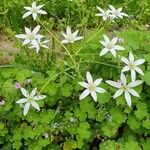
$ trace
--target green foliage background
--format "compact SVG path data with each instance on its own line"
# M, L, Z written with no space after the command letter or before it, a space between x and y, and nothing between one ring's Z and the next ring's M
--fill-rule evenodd
M61 31L69 24L75 28L80 28L85 37L83 43L75 43L72 47L67 47L68 49L76 51L83 45L82 49L78 55L73 55L74 60L78 63L79 72L84 77L87 70L91 72L95 79L102 77L104 82L107 79L117 80L120 74L120 70L124 64L118 64L118 60L114 59L109 55L105 57L99 57L99 53L102 46L98 43L104 32L111 36L115 35L124 39L123 46L127 49L121 55L128 57L128 52L132 51L136 56L136 58L145 58L146 62L143 67L145 75L140 77L146 82L136 89L141 95L140 99L131 97L133 105L131 109L127 106L123 96L116 99L112 99L112 95L115 90L103 82L102 85L109 93L98 95L98 102L94 103L90 96L79 102L79 96L83 89L77 83L82 80L75 70L74 65L69 56L65 53L63 48L57 47L58 43L49 35L47 37L51 39L52 43L49 50L42 50L37 54L26 47L22 47L15 41L15 46L21 49L12 62L0 67L0 99L5 101L4 106L0 106L0 146L4 150L15 149L42 150L70 150L74 149L89 150L149 150L150 144L150 97L149 93L150 89L150 50L149 46L150 42L150 32L145 26L150 21L150 2L145 0L93 0L80 1L76 0L72 2L65 0L38 0L37 2L41 4L45 4L45 9L48 13L47 17L42 15L41 20L48 30L54 29L53 32ZM25 20L20 19L24 13L23 6L30 5L31 1L17 0L0 0L0 28L12 37L17 33L21 32L25 25L33 27L36 23L32 21L30 17ZM39 92L42 88L42 93L48 96L47 98L39 102L41 110L40 112L30 108L29 114L25 117L22 114L22 108L14 103L22 97L20 90L16 90L14 86L15 82L19 82L24 87L29 90L38 87ZM123 7L123 11L133 17L117 21L114 23L107 24L95 16L97 5L107 9L109 4L119 7ZM27 84L25 81L31 77L33 83ZM45 138L43 133L48 133L49 137ZM42 34L48 34L43 28ZM100 25L100 30L95 29ZM90 28L90 32L86 30ZM91 41L87 42L91 37Z
M132 20L128 25L135 25L135 23L138 27L139 25L148 23L150 20L150 1L148 0L94 0L43 0L37 0L38 3L45 4L45 8L48 13L48 15L46 16L42 16L42 20L46 21L49 25L49 28L58 29L63 27L67 24L71 24L72 26L83 27L93 27L97 26L100 22L98 18L94 16L97 11L95 6L99 6L105 9L107 9L109 4L111 4L117 7L123 7L124 11L127 12L131 16ZM10 28L18 32L23 26L24 28L25 21L21 19L23 14L24 14L24 9L21 9L25 6L29 5L33 1L29 0L1 0L0 3L0 28ZM32 20L31 19L27 19L27 25L33 24ZM121 21L120 24L123 25L125 21Z

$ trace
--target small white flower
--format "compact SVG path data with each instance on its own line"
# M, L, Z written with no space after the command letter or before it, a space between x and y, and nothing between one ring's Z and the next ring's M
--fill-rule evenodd
M106 10L106 11L97 6L96 8L98 9L100 13L96 14L96 16L101 16L104 21L108 19L110 16L110 10Z
M106 91L102 88L97 86L102 82L102 79L98 79L94 81L93 80L93 79L89 71L88 70L86 76L87 82L79 82L79 84L83 87L87 89L80 95L79 99L82 100L83 99L90 94L95 102L97 102L97 96L96 92L101 93L105 93Z
M125 42L124 41L124 39L122 38L118 38L118 42L121 43Z
M4 100L0 100L0 106L2 106L6 103L5 102Z
M122 8L115 9L117 8L113 7L115 6L109 5L110 11L110 16L112 19L119 18L123 18L124 16L128 17L128 15L127 14L122 12Z
M58 128L59 126L60 125L56 122L57 123L53 123L52 126L54 129Z
M80 40L84 38L83 36L78 36L77 37L78 33L79 30L76 31L72 33L71 28L68 26L67 25L66 33L63 33L62 31L62 35L63 35L65 39L61 41L63 42L61 43L65 43L63 44L68 43L74 43L76 41Z
M24 41L22 45L26 45L26 44L30 43L38 48L39 46L39 45L38 41L45 36L38 34L38 33L40 29L40 25L39 25L37 26L31 31L29 28L25 27L25 30L26 34L19 34L14 37L16 37L22 39L24 39Z
M102 50L100 53L100 56L102 56L109 52L111 52L111 53L115 58L116 56L116 51L119 50L124 50L126 49L122 46L116 45L117 41L118 41L118 37L116 37L111 40L105 35L103 35L104 41L100 41L100 43L104 46L106 47L103 49Z
M127 83L126 76L122 73L121 72L120 81L116 82L109 80L106 81L106 83L114 87L120 89L118 90L117 90L113 97L114 99L118 97L124 93L125 98L127 103L129 106L130 108L131 106L131 95L135 96L136 97L140 97L138 93L133 89L132 88L137 86L143 83L143 81L139 80L137 80L128 84Z
M34 49L35 47L37 54L39 52L40 48L40 47L48 49L49 47L48 46L49 40L41 41L41 37L39 40L38 38L38 42L39 46L35 45L31 43L33 45L28 48Z
M46 138L44 139L49 138L49 134L47 132L42 135Z
M135 61L133 54L130 52L129 55L129 59L127 59L124 57L121 58L121 61L125 63L126 65L122 70L122 72L131 71L131 77L132 81L135 81L136 79L136 72L142 75L144 75L143 71L138 67L140 65L144 63L146 61L144 59L140 59Z
M35 109L40 110L40 109L36 101L41 100L47 97L44 95L36 95L37 91L37 88L34 88L30 94L28 94L30 93L23 88L21 88L21 90L22 94L26 97L21 99L20 99L15 103L19 104L26 103L24 106L24 111L23 112L24 116L27 115L27 114L29 110L31 104Z
M22 18L25 18L29 16L29 15L33 15L32 16L35 21L37 17L37 14L47 14L47 12L41 9L44 5L40 5L36 6L36 2L33 2L31 7L24 7L27 11L23 16Z

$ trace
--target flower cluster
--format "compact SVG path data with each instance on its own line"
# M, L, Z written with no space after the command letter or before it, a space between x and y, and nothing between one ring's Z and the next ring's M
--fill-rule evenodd
M115 20L113 19L122 18L125 17L123 16L128 17L128 15L127 14L122 12L122 8L115 9L117 8L113 7L115 6L109 5L109 9L108 10L104 10L97 6L97 8L99 12L99 13L95 15L98 16L102 17L102 18L104 21L108 19Z
M29 111L30 105L34 107L35 109L40 110L39 106L36 101L41 100L47 97L44 95L38 95L40 94L36 95L37 91L37 88L34 88L30 94L28 94L30 93L23 88L21 88L21 90L22 94L26 97L24 98L19 99L16 103L19 104L27 103L23 106L24 108L23 114L26 115L27 115L28 111Z
M116 82L111 80L106 80L106 83L118 89L115 93L113 97L114 98L116 98L123 94L124 94L127 104L128 104L130 108L132 103L131 99L131 95L135 96L136 97L140 97L139 95L133 88L143 83L144 82L140 80L136 80L136 72L142 75L144 74L143 72L138 66L144 63L146 61L143 59L135 60L133 55L130 51L129 55L129 59L125 58L126 57L121 57L121 61L126 65L121 71L120 79ZM37 53L38 51L39 53L40 47L47 48L48 48L47 44L49 41L47 40L43 41L44 36L39 34L40 26L41 25L37 25L32 31L30 28L25 27L25 30L26 34L22 34L16 35L17 38L24 39L23 44L23 45L30 44L30 48L35 48ZM87 82L79 82L80 85L86 89L82 92L82 93L79 98L81 100L85 98L86 96L91 95L91 96L96 103L97 101L97 93L106 93L105 89L99 86L102 81L102 78L97 79L93 82L93 77L89 71L87 71L86 76L86 78ZM23 115L27 115L28 112L30 107L31 106L38 110L40 110L39 106L36 101L46 98L46 96L44 95L36 95L37 91L37 88L33 89L31 93L27 91L22 87L20 85L16 84L16 88L21 90L22 94L26 97L21 99L20 99L15 103L19 104L23 104L25 103L27 104L23 105L24 109ZM104 41L100 41L100 43L105 47L100 51L100 56L102 56L108 53L109 51L115 58L117 55L117 51L124 51L125 49L123 46L117 45L117 42L121 41L120 44L123 40L122 38L114 37L113 39L109 39L108 35L103 34ZM101 13L95 15L98 16L102 16L103 20L105 20L109 18L115 20L113 19L122 18L129 15L122 12L122 8L117 9L115 8L111 5L109 5L109 9L105 11L101 9L101 8L97 6L97 8L100 12ZM83 36L78 36L78 35L79 30L72 32L70 26L67 26L66 31L66 33L62 32L62 35L66 38L61 41L62 44L73 43L80 40L84 38ZM33 19L36 20L38 14L47 14L47 12L41 9L44 5L40 5L38 7L35 2L33 2L31 7L23 7L28 11L24 14L22 18L25 18L32 14ZM132 82L128 83L125 74L123 73L128 71L131 71L131 78Z
M117 81L117 82L109 80L106 81L106 83L118 89L114 95L113 98L116 98L123 94L124 94L125 98L126 101L129 107L131 107L131 95L135 96L136 97L140 97L139 95L133 88L143 83L144 82L140 80L136 80L136 72L142 75L144 75L143 71L138 67L140 65L144 63L145 61L144 59L140 59L135 61L132 52L130 52L129 55L129 59L125 58L126 57L121 57L121 61L127 65L121 70L120 80ZM107 92L102 88L101 88L97 86L101 83L102 79L97 79L94 83L91 75L88 71L87 73L87 82L89 83L83 82L79 82L79 84L85 88L87 89L80 95L80 99L82 99L86 97L87 95L91 94L92 97L94 101L97 101L97 97L96 92L101 93ZM105 47L101 50L100 55L101 56L102 56L109 52L115 57L117 56L116 51L120 50L121 51L125 50L124 46L116 45L120 38L116 37L110 40L106 35L103 35L104 41L100 41L100 43ZM123 18L123 16L128 16L128 15L122 12L122 8L116 9L111 5L109 5L109 7L110 9L105 11L101 9L101 8L97 6L97 8L100 12L101 13L95 15L98 16L102 16L102 17L104 21L108 18L114 19L117 18ZM125 74L123 73L128 71L131 71L131 80L133 81L127 84L127 80Z
M27 34L20 34L16 35L17 38L24 39L23 43L21 44L23 45L30 44L30 47L28 48L35 48L36 52L38 53L40 49L40 47L47 48L49 47L47 45L49 41L47 40L42 41L42 40L44 37L45 36L41 35L38 33L40 29L40 25L37 25L33 30L29 29L31 28L25 27L25 33ZM38 5L37 7L36 2L33 2L31 7L23 7L27 10L28 10L23 16L22 18L25 18L31 15L32 15L33 19L35 20L37 19L37 15L40 14L47 14L47 12L41 9L44 5Z

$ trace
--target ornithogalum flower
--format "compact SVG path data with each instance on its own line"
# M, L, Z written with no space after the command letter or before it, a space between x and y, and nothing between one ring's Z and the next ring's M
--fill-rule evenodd
M39 49L39 45L38 41L45 36L38 34L38 33L40 29L40 25L39 25L37 26L31 31L29 28L25 27L25 30L26 34L20 34L16 35L17 38L24 39L23 45L25 45L29 43L30 43L36 47L38 49Z
M24 96L26 97L24 98L19 99L16 103L19 104L27 103L24 105L24 111L23 112L24 116L27 115L28 111L29 111L30 105L35 108L35 109L40 110L39 106L36 101L41 100L47 97L44 95L36 95L37 91L37 88L34 88L30 94L28 94L30 93L23 88L21 88L21 91L23 95Z
M116 45L117 41L118 41L118 37L116 37L111 40L105 35L103 35L104 41L100 41L100 43L104 46L106 47L104 48L103 48L101 52L100 51L100 56L102 56L109 52L111 52L111 53L115 58L116 56L116 51L120 50L124 50L126 49L122 46Z
M131 77L132 81L135 81L136 79L136 72L142 75L144 75L143 71L138 67L140 65L144 63L145 61L145 59L139 59L135 61L135 59L131 51L129 54L129 58L128 59L124 57L121 58L121 61L125 63L126 65L122 70L122 72L131 71Z
M62 43L66 44L67 43L74 43L76 41L80 40L84 38L83 36L78 36L77 37L78 33L79 30L76 31L72 33L71 28L68 26L67 25L66 33L63 33L62 31L62 35L63 35L65 39L61 41L63 42Z
M127 83L126 76L122 73L120 77L120 80L118 82L110 81L112 80L107 80L106 83L114 87L120 89L118 90L117 90L113 97L114 98L116 98L123 94L124 94L125 98L126 101L129 106L130 108L131 106L131 102L132 104L131 99L131 95L132 95L136 97L140 97L138 93L133 89L132 88L137 86L143 83L143 81L139 80L137 80L128 84Z
M31 7L24 7L27 11L23 16L22 18L25 18L31 15L32 15L33 19L36 20L37 16L37 14L47 14L47 12L41 9L44 5L38 5L37 7L36 2L33 2Z
M96 16L98 16L102 17L102 18L104 21L108 19L110 16L110 12L111 11L107 10L106 11L97 6L96 8L98 9L100 13L96 14Z
M79 82L79 84L83 87L87 89L80 95L79 99L82 100L83 99L90 94L95 102L97 102L97 96L96 92L101 93L107 92L102 88L97 86L99 86L99 85L102 81L102 79L98 79L94 81L93 80L93 79L89 71L88 70L86 76L87 82Z
M38 53L40 49L40 47L48 49L49 47L48 46L49 40L41 41L41 39L39 39L38 42L39 46L37 48L37 46L32 44L29 48L35 49L33 48L35 48L36 52Z
M123 18L124 16L127 17L129 16L127 14L122 12L122 8L115 9L117 8L113 7L115 6L109 5L110 11L109 9L110 15L111 20L112 19L119 18Z

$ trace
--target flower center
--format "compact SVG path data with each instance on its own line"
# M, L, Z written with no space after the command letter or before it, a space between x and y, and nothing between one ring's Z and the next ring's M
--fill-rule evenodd
M90 91L94 91L96 88L97 87L93 84L90 84L88 88Z
M108 49L112 49L113 48L113 44L111 43L110 42L107 46Z
M130 63L129 66L132 70L133 69L135 68L135 64L134 63Z
M128 90L128 86L123 86L124 91L127 91Z
M33 40L34 39L34 35L30 34L29 33L28 38L29 40Z
M28 100L31 102L33 99L33 97L29 96L28 95Z
M32 8L31 12L32 10L32 13L37 13L37 8Z

